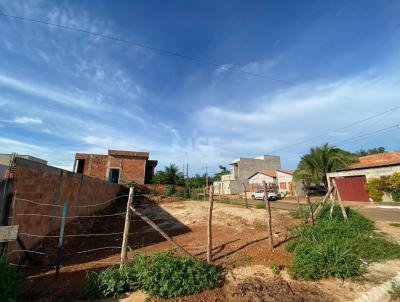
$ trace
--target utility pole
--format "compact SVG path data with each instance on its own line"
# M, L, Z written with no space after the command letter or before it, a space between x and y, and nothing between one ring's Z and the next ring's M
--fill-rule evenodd
M206 188L208 188L208 167L206 163L205 169L206 173L205 171L205 177L206 177L205 181L206 185Z

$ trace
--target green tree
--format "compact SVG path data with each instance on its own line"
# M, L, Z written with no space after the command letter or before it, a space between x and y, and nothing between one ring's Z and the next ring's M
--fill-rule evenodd
M294 177L296 181L303 179L307 182L324 183L327 187L327 182L326 173L333 172L338 169L347 167L350 164L357 161L357 157L351 153L335 146L332 146L327 143L317 147L311 148L309 153L302 156L297 168L294 173Z
M215 181L220 181L222 176L225 175L230 174L230 172L225 166L219 165L219 167L220 171L214 174L213 179Z
M373 148L365 150L362 149L355 153L358 156L363 156L372 155L386 152L384 147L376 147L378 148Z
M184 182L184 177L183 173L179 171L178 167L174 164L170 164L170 165L164 168L164 171L157 171L154 175L152 181L154 183L161 184L165 184L182 185Z

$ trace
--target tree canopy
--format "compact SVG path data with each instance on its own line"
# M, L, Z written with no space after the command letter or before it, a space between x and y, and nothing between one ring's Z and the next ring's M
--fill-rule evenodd
M225 175L230 174L230 172L225 166L221 165L219 165L219 167L220 171L216 173L215 173L213 177L214 181L220 181L222 176Z
M180 185L184 184L184 176L182 172L179 172L179 168L174 164L170 164L170 165L164 168L164 171L157 171L154 175L152 179L152 183L161 184L169 184Z
M384 147L376 147L378 148L373 148L365 150L362 149L356 152L355 154L359 156L364 156L377 154L386 152Z
M311 148L309 153L302 156L294 175L295 180L299 180L303 179L308 182L320 183L322 182L327 185L326 173L333 172L338 169L347 167L350 164L357 161L357 156L349 152L327 143L317 147Z

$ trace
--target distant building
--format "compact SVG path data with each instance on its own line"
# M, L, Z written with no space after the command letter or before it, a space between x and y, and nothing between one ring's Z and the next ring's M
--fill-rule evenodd
M258 172L252 175L248 179L249 185L247 190L251 192L255 190L263 188L263 181L265 181L268 187L275 189L283 194L287 194L290 196L295 196L296 192L295 187L293 183L293 176L294 170L281 169L269 170L261 172Z
M263 171L281 169L281 162L279 156L263 155L258 157L252 158L243 158L243 157L233 160L230 165L232 166L231 173L227 175L223 175L220 182L214 182L214 192L219 193L221 190L221 194L232 194L236 193L243 192L243 184L248 188L248 178L258 172Z
M11 171L9 171L9 167L13 159L14 161L16 157L17 158L22 158L27 160L45 165L47 165L48 161L29 155L20 155L15 153L13 154L0 154L0 181L7 177L7 173L11 172L12 174L12 168L11 166Z
M340 196L343 201L369 201L369 196L366 190L365 185L369 178L378 178L382 176L389 176L396 172L400 172L400 151L395 151L391 152L386 152L373 155L365 156L359 158L359 162L357 162L344 169L340 169L333 173L327 173L329 189L332 185L333 180L335 180ZM383 201L391 201L391 197L388 193L383 196Z
M107 155L94 154L76 153L74 165L74 172L102 179L114 183L125 184L130 181L140 184L149 183L154 175L154 169L158 162L155 160L149 160L149 153L147 152L126 151L116 150L109 150Z

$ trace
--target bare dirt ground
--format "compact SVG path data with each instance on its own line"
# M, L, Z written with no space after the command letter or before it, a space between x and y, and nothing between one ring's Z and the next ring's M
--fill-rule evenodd
M172 299L148 299L148 301L186 301L190 302L203 301L351 301L370 288L386 280L399 271L400 262L392 262L384 264L377 264L371 267L371 273L358 280L342 282L335 279L318 282L305 282L292 280L286 270L292 259L290 254L286 252L284 247L289 235L287 228L300 222L290 217L288 211L276 209L272 210L275 248L271 252L266 227L266 211L262 209L247 209L243 207L216 203L213 214L213 259L226 273L226 282L222 287L188 296ZM120 246L122 235L97 238L68 238L65 243L65 249L60 277L58 281L54 282L54 268L44 266L53 264L56 242L50 240L43 243L42 250L52 255L43 262L43 266L25 271L29 274L28 283L24 297L24 301L49 301L65 297L79 290L83 283L86 271L103 268L119 261L119 250L99 250L93 253L73 254L79 251L107 246ZM205 258L206 250L206 224L208 212L208 203L197 201L181 201L154 203L142 199L137 206L180 244L194 255ZM143 222L134 217L132 224L129 244L135 251L146 254L173 248L172 246ZM123 230L124 216L118 216L87 221L78 221L66 226L66 234L86 232L94 233L119 232ZM275 275L268 269L272 262L284 268L279 275ZM123 301L144 301L143 294L134 293L135 297L127 295ZM108 212L121 212L127 205L121 202L114 205Z

